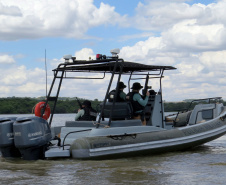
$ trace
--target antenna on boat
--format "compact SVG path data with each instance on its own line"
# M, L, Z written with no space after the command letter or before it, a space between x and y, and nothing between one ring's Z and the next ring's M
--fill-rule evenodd
M120 49L118 48L117 48L110 50L110 51L112 55L112 57L118 57L119 52L120 54Z
M69 63L69 61L70 59L73 59L72 55L65 55L63 57L65 59L65 63ZM74 57L75 58L75 57Z
M46 57L46 48L45 50L45 64L46 78L46 99L47 97L47 70Z

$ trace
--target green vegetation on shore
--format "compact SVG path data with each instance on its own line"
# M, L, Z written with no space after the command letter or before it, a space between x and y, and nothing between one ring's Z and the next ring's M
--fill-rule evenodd
M0 98L0 114L25 114L34 113L34 109L36 104L42 101L44 101L45 97L36 98L32 98L24 97L26 98L14 97L9 97L7 98ZM80 108L76 98L59 98L56 105L55 113L76 113L79 108ZM89 100L92 102L92 106L95 108L101 102L96 99L94 100ZM53 103L54 102L48 102L49 105L52 111ZM81 103L85 100L83 99L77 98L79 99Z
M34 113L34 108L37 103L44 100L46 98L44 97L36 98L32 98L24 97L26 98L14 97L9 97L7 98L0 98L0 114L25 114ZM55 113L76 113L79 108L79 105L76 99L76 98L59 97L59 98L57 102ZM190 102L164 102L164 108L165 112L172 112L188 108ZM101 101L99 101L97 99L93 100L89 100L92 102L92 107L96 109L98 105ZM53 102L49 102L52 111L53 103ZM79 98L79 99L81 103L85 100ZM224 105L226 105L226 103L224 100Z

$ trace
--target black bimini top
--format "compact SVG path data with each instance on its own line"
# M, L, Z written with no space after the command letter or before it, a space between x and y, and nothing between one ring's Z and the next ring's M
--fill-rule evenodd
M118 73L122 73L141 72L156 71L173 70L177 68L170 66L145 65L145 64L124 61L121 59L119 59L115 61L107 59L104 60L100 60L82 61L75 61L72 63L63 63L58 66L59 67L53 70L54 71L76 72L100 72L111 73L114 69L115 66L115 72Z

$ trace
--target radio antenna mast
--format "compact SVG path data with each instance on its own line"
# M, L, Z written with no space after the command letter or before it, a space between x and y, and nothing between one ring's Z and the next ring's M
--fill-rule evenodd
M47 70L46 57L46 48L45 50L45 64L46 78L46 98L47 96Z

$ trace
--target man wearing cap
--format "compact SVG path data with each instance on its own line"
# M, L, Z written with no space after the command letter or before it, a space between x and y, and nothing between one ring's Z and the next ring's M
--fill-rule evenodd
M87 100L85 100L82 104L82 109L79 109L78 112L75 117L75 121L96 121L97 114L96 110L94 110L91 106L91 102Z
M126 85L125 86L123 82L119 82L119 90L117 95L116 96L116 102L122 102L126 101L126 94L123 92L124 88L128 87ZM116 93L116 90L112 90L109 94L109 102L113 102L114 97Z
M132 87L132 92L131 92L126 96L129 96L129 101L131 102L133 109L133 118L136 119L141 119L144 126L145 124L146 126L146 121L144 117L144 108L147 104L150 93L147 91L146 95L144 99L142 97L139 93L139 92L143 87L140 83L136 82L135 82Z

